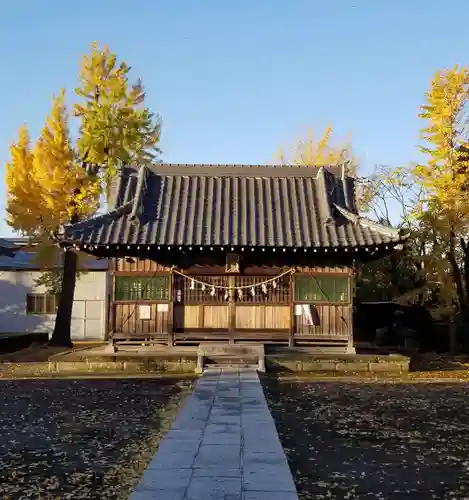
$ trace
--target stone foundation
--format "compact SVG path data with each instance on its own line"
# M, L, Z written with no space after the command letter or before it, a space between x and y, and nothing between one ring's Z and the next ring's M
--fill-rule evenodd
M47 362L23 363L0 363L0 378L17 377L62 376L101 374L116 375L127 374L131 376L172 373L187 374L197 373L198 357L196 352L190 354L147 356L131 356L115 355L85 356L55 355ZM342 373L346 374L375 373L405 373L409 371L410 358L397 355L313 355L302 352L267 354L265 358L265 367L267 372L315 373Z
M94 374L99 375L120 375L124 374L133 375L154 374L161 373L194 374L196 366L196 358L191 359L175 359L167 360L163 359L102 361L94 360L66 361L52 361L41 363L0 363L0 378L17 377L36 377L60 375L90 375Z
M398 355L384 355L380 356L372 355L344 355L336 356L332 355L310 356L304 353L280 354L266 356L266 367L267 371L287 372L305 372L314 373L318 372L349 373L404 373L409 371L410 358Z

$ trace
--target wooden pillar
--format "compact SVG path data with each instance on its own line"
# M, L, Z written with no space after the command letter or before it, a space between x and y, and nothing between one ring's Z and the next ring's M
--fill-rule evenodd
M230 287L228 292L229 322L229 342L233 344L235 343L236 316L236 306L235 291L233 287L235 286L235 276L228 276L228 286Z
M115 331L116 323L116 315L114 299L115 276L116 264L116 258L111 259L111 267L108 282L108 287L106 301L107 299L106 331L105 333L108 341L113 341L113 335Z
M295 326L294 303L294 276L293 272L290 276L290 293L289 297L290 305L290 323L289 344L288 342L289 347L293 347L295 344Z
M348 335L347 354L355 354L354 340L353 331L353 299L355 292L355 275L357 271L355 266L353 266L350 273L349 278L349 302L350 302L348 318Z
M167 326L168 342L168 346L174 346L174 290L174 274L172 270L169 277L168 294L169 292L168 315Z

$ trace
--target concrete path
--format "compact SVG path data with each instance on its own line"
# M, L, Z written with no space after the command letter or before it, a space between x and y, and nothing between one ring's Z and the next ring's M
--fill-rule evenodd
M176 419L171 429L162 441L140 483L131 495L131 500L298 500L294 482L273 421L268 408L256 370L213 370L205 372L199 380L193 394L188 397L182 410Z

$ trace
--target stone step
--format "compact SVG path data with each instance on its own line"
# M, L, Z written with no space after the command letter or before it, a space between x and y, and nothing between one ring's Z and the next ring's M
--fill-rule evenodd
M235 355L240 356L257 354L263 348L257 344L248 345L244 344L231 344L227 343L223 344L215 343L200 343L198 347L198 352L202 353L207 356L212 355Z
M199 345L197 354L198 354L196 373L203 373L205 367L209 366L219 368L254 368L260 371L265 371L264 352L264 345L246 345L208 344L204 343Z
M248 368L257 370L259 364L255 363L242 363L238 362L220 363L212 363L208 362L204 364L204 368L221 368L219 369L228 368Z
M225 364L228 363L243 363L256 364L258 361L258 356L238 356L231 354L229 355L208 355L204 358L207 363Z
M246 368L257 369L259 365L259 361L257 356L238 356L231 354L227 355L209 355L204 358L204 367L218 368L223 369L239 369Z

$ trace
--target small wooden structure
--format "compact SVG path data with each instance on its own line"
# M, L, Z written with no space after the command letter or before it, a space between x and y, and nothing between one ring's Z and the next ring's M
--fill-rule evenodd
M405 241L406 236L393 229L360 217L356 210L354 178L348 176L346 167L326 167L187 165L161 164L142 168L125 168L112 185L110 212L65 228L63 245L113 259L111 304L109 313L110 335L114 341L148 340L170 344L213 340L293 343L308 343L320 346L340 346L345 351L353 353L352 309L354 263L359 260L379 258L391 252Z

